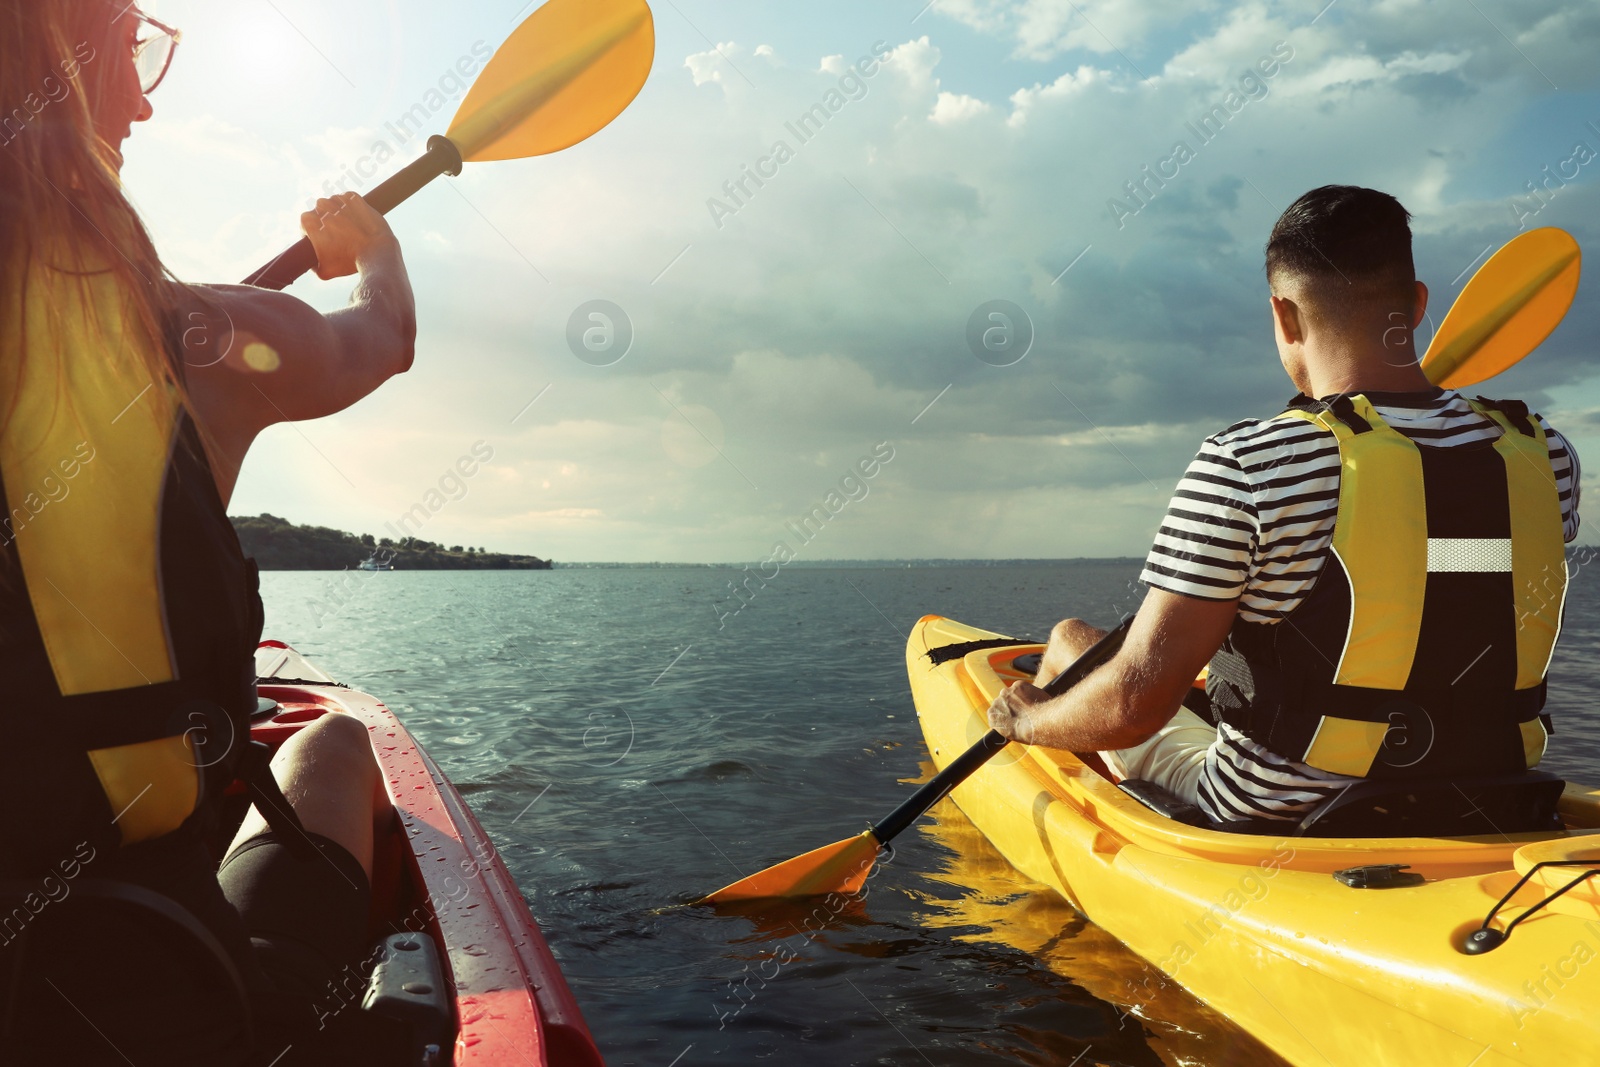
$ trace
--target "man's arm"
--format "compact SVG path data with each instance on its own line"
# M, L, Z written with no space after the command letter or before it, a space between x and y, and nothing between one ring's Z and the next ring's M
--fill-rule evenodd
M218 454L211 456L226 501L249 446L262 429L279 422L315 419L342 411L412 365L416 328L414 298L397 240L382 217L354 193L320 203L301 220L319 255L318 274L326 279L360 274L349 306L325 316L293 296L246 286L197 286L195 297L179 308L189 389L198 421L209 432Z
M1171 719L1200 671L1221 646L1233 624L1239 600L1208 600L1183 596L1152 587L1145 598L1120 652L1062 696L1052 698L1030 683L1019 682L997 695L989 710L989 725L1013 740L1081 752L1132 747L1148 739ZM1085 640L1093 640L1091 628L1081 627Z

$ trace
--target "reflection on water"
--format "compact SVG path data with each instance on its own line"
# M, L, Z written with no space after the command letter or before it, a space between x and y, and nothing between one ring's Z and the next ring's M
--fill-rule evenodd
M958 941L1002 945L1019 951L1096 998L1117 1007L1129 1027L1143 1030L1151 1050L1166 1064L1223 1067L1268 1067L1285 1062L1096 926L1086 921L1052 889L1030 880L1014 869L948 798L937 805L920 829L950 852L946 864L925 876L956 891L951 895L918 894L926 906L921 919L931 928L947 930ZM1047 1034L1033 1034L1029 1040L1048 1041ZM1083 1062L1096 1062L1092 1049ZM932 774L931 762L923 770Z

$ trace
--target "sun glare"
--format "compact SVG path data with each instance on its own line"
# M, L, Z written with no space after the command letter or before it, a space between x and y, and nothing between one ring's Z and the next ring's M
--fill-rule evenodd
M214 58L236 78L269 87L280 86L289 75L305 71L307 59L316 60L312 38L305 37L312 28L301 28L270 6L231 8L225 17L211 16L209 49L214 49Z

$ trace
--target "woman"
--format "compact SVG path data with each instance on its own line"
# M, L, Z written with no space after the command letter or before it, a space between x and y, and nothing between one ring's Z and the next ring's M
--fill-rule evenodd
M75 879L112 879L153 888L196 915L234 958L256 1003L257 1060L289 1065L316 1043L313 1002L359 956L365 932L375 819L391 813L363 726L331 715L284 746L271 766L301 825L278 816L274 832L253 808L218 868L214 845L220 789L249 768L248 717L255 705L252 654L262 627L254 564L243 558L225 510L247 448L266 425L336 413L411 366L415 329L413 299L398 244L385 222L354 193L322 202L302 219L325 278L360 275L351 306L325 317L291 296L239 287L188 287L168 275L120 185L121 144L153 112L148 97L169 68L178 35L120 0L0 0L0 493L0 669L10 692L0 708L10 765L0 779L11 818L0 836L0 877L39 887L49 908L70 894ZM0 989L7 1051L33 1043L54 1062L233 1063L241 1027L225 996L144 929L123 929L109 914L75 921L71 944L18 959L27 926L48 914L38 909L0 921L0 976L21 974Z

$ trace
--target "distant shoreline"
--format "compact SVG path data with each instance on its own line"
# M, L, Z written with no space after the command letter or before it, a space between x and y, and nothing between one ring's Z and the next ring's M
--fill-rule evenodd
M984 559L844 559L796 560L785 564L785 568L806 569L932 568L957 566L964 567L995 567L1076 564L1137 565L1144 563L1143 557L1071 557L1062 558ZM715 569L740 568L758 561L728 561L711 563L665 562L562 562L553 564L553 569Z
M368 571L459 570L551 570L551 561L533 556L489 552L483 548L458 545L449 547L411 537L399 542L322 527L297 525L270 514L230 518L245 555L253 558L261 571L335 571L363 569Z

